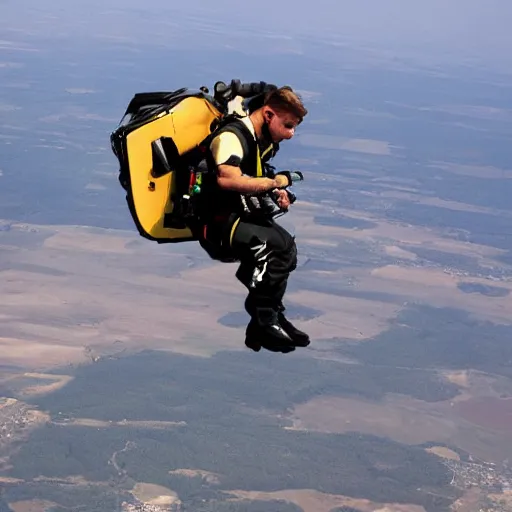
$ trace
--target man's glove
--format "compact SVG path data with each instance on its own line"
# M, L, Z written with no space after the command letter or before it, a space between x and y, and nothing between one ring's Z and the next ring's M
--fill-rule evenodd
M274 178L277 183L277 187L280 188L284 188L288 187L291 183L291 181L289 177L284 173L277 173Z
M290 204L293 204L296 200L297 198L294 193L290 190L286 190Z
M281 171L275 174L274 178L278 183L278 188L285 188L292 185L296 181L300 181L304 180L302 172L298 171L293 172L289 171Z

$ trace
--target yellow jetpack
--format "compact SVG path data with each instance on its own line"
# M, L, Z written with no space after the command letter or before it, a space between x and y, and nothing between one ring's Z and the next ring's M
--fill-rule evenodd
M190 206L191 198L201 187L201 180L208 171L207 152L209 141L216 130L230 120L229 103L236 97L255 99L276 86L260 82L241 84L239 80L232 80L229 86L222 82L216 82L212 96L206 86L194 91L184 88L168 92L147 92L134 94L117 128L110 136L112 150L119 162L119 181L126 193L126 199L131 216L141 236L159 243L173 243L197 240Z

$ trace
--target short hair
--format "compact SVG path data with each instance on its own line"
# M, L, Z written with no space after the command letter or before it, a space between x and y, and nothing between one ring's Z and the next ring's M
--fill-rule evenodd
M308 112L304 105L300 96L289 86L283 86L268 92L264 99L263 106L267 106L277 111L289 113L297 117L301 122Z

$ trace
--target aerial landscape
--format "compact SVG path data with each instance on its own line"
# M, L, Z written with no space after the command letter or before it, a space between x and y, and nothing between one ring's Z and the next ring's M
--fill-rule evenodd
M61 0L45 7L37 1L0 0L0 505L0 512L512 512L512 162L509 149L512 132L510 37L505 21L512 13L507 2L407 2L340 1L335 8L326 0L310 3L260 1L243 9L233 0L213 4L98 0L75 6ZM232 79L293 85L310 111L294 138L283 145L273 165L303 172L305 180L293 186L298 200L279 221L297 237L298 265L290 279L286 296L289 318L311 335L312 344L288 354L249 351L244 344L245 291L234 276L236 264L212 261L197 243L157 244L140 236L130 216L109 139L134 93L204 87Z

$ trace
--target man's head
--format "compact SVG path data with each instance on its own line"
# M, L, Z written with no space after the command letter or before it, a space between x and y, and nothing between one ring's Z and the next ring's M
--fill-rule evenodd
M265 97L261 111L263 118L263 122L267 126L269 135L273 141L278 143L285 139L290 139L294 136L295 129L302 121L307 114L307 111L302 102L301 98L293 91L291 87L283 86L283 87L270 91Z

